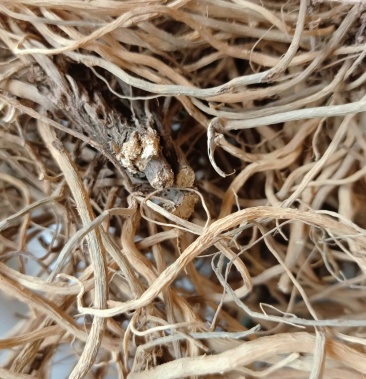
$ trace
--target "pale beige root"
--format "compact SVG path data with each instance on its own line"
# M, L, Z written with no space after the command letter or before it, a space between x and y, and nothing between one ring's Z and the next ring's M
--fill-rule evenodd
M358 1L309 1L199 0L69 1L7 0L0 3L0 297L0 326L13 298L24 306L20 314L9 314L13 325L0 340L1 378L49 378L57 367L62 350L73 362L62 368L62 376L73 378L177 378L362 379L366 374L365 361L366 331L364 291L366 280L366 166L365 5Z
M315 336L305 333L295 333L291 334L279 334L275 336L262 337L254 341L250 341L242 344L236 348L228 350L218 355L207 355L193 358L185 358L161 365L152 370L138 373L132 373L128 375L127 379L142 379L147 377L155 379L163 378L176 379L183 377L189 377L193 375L206 375L216 373L223 375L227 372L233 371L246 373L246 370L240 370L252 362L259 361L265 362L268 358L275 357L282 359L287 355L299 353L292 359L291 366L296 367L296 358L300 357L300 354L310 354L314 351L316 340ZM328 359L342 362L347 367L362 374L366 373L365 355L354 349L344 347L341 343L334 341L330 341L326 346L326 352ZM302 371L312 372L312 365L303 365ZM251 372L251 374L257 376L255 372Z
M52 128L46 124L39 123L39 127L40 133L55 160L59 165L69 186L77 205L79 214L84 225L90 223L95 216L90 203L87 199L85 190L71 160L62 144L57 138ZM106 277L106 270L105 251L99 231L95 228L87 236L88 249L91 259L95 282L95 294L94 303L96 308L105 308L106 302L108 291ZM95 361L103 336L106 323L104 319L95 317L82 354L77 364L68 378L75 379L83 378L93 365Z

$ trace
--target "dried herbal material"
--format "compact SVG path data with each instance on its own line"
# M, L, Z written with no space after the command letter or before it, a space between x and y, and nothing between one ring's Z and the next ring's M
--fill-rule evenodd
M366 374L365 338L366 166L365 4L361 1L329 0L257 1L253 0L77 1L2 0L0 7L0 378L117 378L121 379L200 378L324 378L363 378Z

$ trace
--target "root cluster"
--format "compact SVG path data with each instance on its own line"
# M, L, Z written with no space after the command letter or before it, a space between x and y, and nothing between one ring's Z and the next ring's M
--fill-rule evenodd
M69 378L274 378L362 378L366 373L366 306L364 293L366 266L366 94L365 51L366 10L361 1L301 0L281 1L229 0L77 1L3 0L0 7L0 294L24 304L24 314L11 316L18 322L0 341L1 378L50 378L61 351L66 351L72 362L65 371Z

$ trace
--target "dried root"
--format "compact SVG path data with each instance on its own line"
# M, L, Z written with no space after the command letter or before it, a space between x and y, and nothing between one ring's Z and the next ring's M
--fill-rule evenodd
M52 378L59 361L63 362L62 375L71 378L281 378L362 378L366 373L364 292L366 267L365 173L366 140L365 7L360 1L209 1L39 1L7 0L0 3L0 261L1 327L4 313L11 313L13 324L0 339L0 378ZM9 310L15 298L23 306L20 317ZM68 364L62 354L71 358Z

